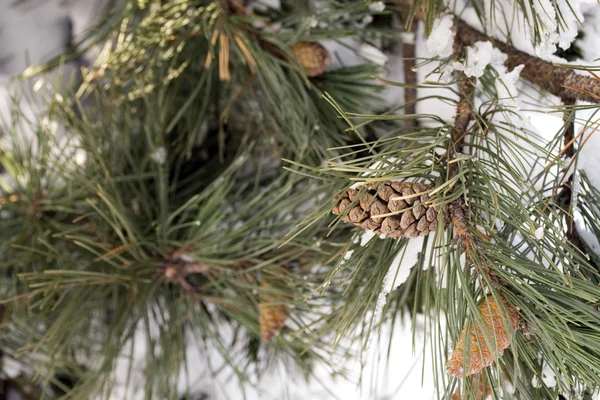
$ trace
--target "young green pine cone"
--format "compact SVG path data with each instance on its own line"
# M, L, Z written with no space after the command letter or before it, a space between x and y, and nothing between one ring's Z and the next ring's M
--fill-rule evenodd
M346 222L351 222L360 227L386 236L390 238L425 236L437 230L438 224L438 214L443 212L443 221L445 225L449 222L448 209L447 205L441 206L432 206L429 195L425 193L431 191L434 187L425 184L413 182L389 182L380 183L375 186L367 184L367 191L361 194L356 204L343 219ZM337 215L343 214L359 194L362 189L349 189L337 197L332 212ZM382 217L378 215L387 215Z
M323 74L329 65L330 59L328 51L319 42L299 41L292 47L292 51L298 61L304 68L308 77L314 77Z

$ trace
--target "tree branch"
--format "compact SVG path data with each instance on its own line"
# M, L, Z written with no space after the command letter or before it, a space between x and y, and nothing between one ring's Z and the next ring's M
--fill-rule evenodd
M568 68L557 66L516 49L512 46L490 37L469 26L464 21L456 20L456 36L465 46L472 45L478 41L490 41L497 48L508 56L505 65L510 71L518 65L524 65L521 76L531 82L545 89L549 92L559 97L564 101L578 99L594 103L600 102L600 81L592 77L580 75Z
M463 74L460 78L458 86L460 98L460 101L457 106L453 129L451 135L453 146L455 152L461 152L464 144L464 139L466 135L469 123L471 119L473 98L475 86L473 80Z

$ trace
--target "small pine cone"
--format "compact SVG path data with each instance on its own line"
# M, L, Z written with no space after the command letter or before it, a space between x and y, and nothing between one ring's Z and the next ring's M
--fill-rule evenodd
M299 41L292 48L293 53L299 62L304 68L308 77L315 77L324 73L330 63L330 59L328 51L319 42Z
M449 223L448 206L433 206L427 193L434 188L429 185L413 182L382 182L376 186L368 186L368 190L360 194L360 190L350 189L336 197L332 212L337 215L342 215L355 199L359 195L357 203L344 218L344 222L351 222L360 227L386 236L390 238L425 236L437 230L438 222L438 213L443 212L444 225ZM387 215L381 218L377 215Z
M271 304L279 301L268 295L260 295L259 314L259 320L261 335L261 337L264 342L268 342L278 335L281 330L284 326L290 312L289 307L281 304ZM261 285L267 288L271 286L266 282L262 280Z
M478 373L484 368L490 365L503 354L505 349L509 347L514 333L519 328L519 315L516 309L509 305L506 301L502 300L503 304L499 304L494 297L490 295L479 304L478 309L485 326L483 330L477 323L477 319L471 322L468 334L468 360L465 360L465 342L467 338L467 323L463 329L451 357L447 362L447 373L458 378ZM510 321L510 326L507 326L507 317ZM488 348L488 343L494 347Z

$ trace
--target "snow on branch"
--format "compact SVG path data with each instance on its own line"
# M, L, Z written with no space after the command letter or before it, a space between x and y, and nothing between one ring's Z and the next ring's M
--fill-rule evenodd
M556 65L518 50L512 46L490 37L478 31L462 21L457 20L455 24L456 35L465 46L472 45L480 41L490 41L497 48L508 56L504 64L510 70L520 65L525 65L520 75L532 83L565 100L581 100L596 103L600 103L600 81L595 78L578 74L570 69Z

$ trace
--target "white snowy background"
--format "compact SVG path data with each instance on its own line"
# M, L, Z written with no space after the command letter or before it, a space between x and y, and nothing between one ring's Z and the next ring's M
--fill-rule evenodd
M355 400L368 399L387 400L407 398L429 399L437 397L433 379L430 354L424 354L422 319L417 318L414 339L408 317L405 324L397 322L396 326L385 326L382 338L392 337L391 360L386 360L387 341L372 343L367 353L362 356L367 360L361 387L357 385L361 372L361 365L358 359L342 366L351 371L351 379L333 379L326 370L319 367L315 379L305 383L294 371L282 366L274 365L269 372L258 379L256 387L246 387L244 393L247 399L334 399ZM13 7L13 0L0 0L0 119L5 123L10 121L10 96L23 91L21 84L13 82L12 78L29 67L59 54L97 20L110 0L32 0ZM509 105L517 108L525 123L540 134L541 140L550 140L562 122L560 118L532 105L541 95L517 81L516 74L507 74L498 63L498 55L484 44L470 49L468 62L454 69L464 69L475 76L489 63L496 67L507 88L518 89L532 97L525 102L515 101ZM197 393L206 393L209 400L230 399L241 399L243 395L237 383L226 372L215 378L206 373L206 362L198 353L194 346L190 346L188 357L188 372ZM552 60L551 51L557 45L568 45L575 36L578 23L572 19L568 31L561 31L556 25L556 16L549 13L546 21L548 34L545 44L535 49L528 38L528 32L519 25L509 32L514 44L522 50ZM584 51L584 61L592 63L600 56L600 5L592 0L570 1L585 19L585 36L580 45ZM389 72L388 79L402 82L402 54L383 54L368 46L358 46L360 56L349 52L335 43L324 43L329 50L338 54L337 58L346 64L360 63L366 58L385 65ZM429 40L423 37L423 27L419 27L416 39L417 57L428 57L434 54L445 56L451 43L448 20L441 20ZM600 187L600 136L591 136L581 154L577 168L586 171L594 186ZM409 269L415 263L422 241L416 239L403 259L398 257L390 271L394 275L399 272L395 286L408 276ZM418 112L435 112L445 119L452 120L454 107L432 99L418 104ZM113 399L142 399L142 392L120 381L114 393ZM93 62L93 51L82 59L72 62L64 67L63 73L77 80L77 70L82 65ZM392 106L403 102L403 90L400 88L388 88L386 98ZM143 366L144 352L144 334L139 332L134 349L134 356ZM445 79L436 75L429 75L436 65L430 64L418 70L419 81ZM43 112L43 102L29 102L25 106L31 115ZM595 237L579 225L581 233L598 252L600 247ZM473 12L462 15L474 27L482 27ZM127 375L125 362L114 371L117 381ZM59 75L55 74L44 79L43 86L49 89ZM386 288L382 288L381 302L385 303L385 295L393 288L389 279ZM547 96L542 102L547 105L559 104L557 99ZM532 0L543 9L549 6L549 0ZM497 7L502 7L511 2L497 1ZM588 118L580 111L577 116L581 121ZM182 376L180 384L182 391L187 385ZM140 369L133 373L141 378L144 372ZM372 11L378 11L382 5L377 2ZM356 343L354 347L359 355L361 343ZM8 373L17 374L17 370L9 366ZM25 88L33 86L35 82L27 82ZM583 124L578 124L577 131L583 130ZM216 351L212 360L220 359ZM503 32L494 32L501 38ZM564 6L564 0L556 3Z

